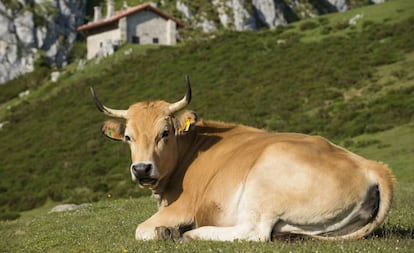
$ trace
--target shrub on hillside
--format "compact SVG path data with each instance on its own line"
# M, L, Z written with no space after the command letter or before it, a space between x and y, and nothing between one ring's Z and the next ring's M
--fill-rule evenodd
M317 21L320 23L318 24L325 25L329 24L329 19L325 17L321 16L320 15L317 19Z
M10 211L6 211L4 212L0 212L0 221L3 220L14 220L19 218L20 216L21 215L17 212Z
M337 30L344 30L350 26L348 22L342 21L344 22L338 22L334 25L334 29Z
M370 20L364 20L362 24L362 28L365 30L367 30L376 24L374 23L376 22L374 22Z
M313 21L309 20L310 21L306 21L302 23L299 27L301 31L310 30L317 28L319 25L319 24Z
M36 71L20 76L0 86L1 90L0 95L0 104L8 101L19 96L19 93L23 92L27 90L36 88L38 86L48 80L50 71L49 67L43 67L45 66L36 68Z
M324 26L321 30L321 34L323 35L327 35L334 29L330 26Z

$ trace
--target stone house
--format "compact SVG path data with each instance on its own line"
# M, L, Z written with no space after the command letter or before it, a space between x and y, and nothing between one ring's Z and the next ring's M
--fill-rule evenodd
M114 4L112 0L107 0L107 14L105 18L102 17L102 12L101 7L94 7L94 20L77 28L77 32L85 32L87 39L87 59L91 59L95 57L104 56L113 53L117 46L126 42L140 44L150 44L173 45L177 44L177 29L184 27L183 23L177 19L163 12L157 8L151 3L146 3L132 7L124 6L122 10L118 11L114 11Z

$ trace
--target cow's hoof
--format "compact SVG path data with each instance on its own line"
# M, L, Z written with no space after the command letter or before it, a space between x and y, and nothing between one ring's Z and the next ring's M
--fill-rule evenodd
M179 241L181 240L180 236L181 237L179 229L174 227L168 227L162 226L160 227L156 227L156 231L157 237L159 240L170 240Z

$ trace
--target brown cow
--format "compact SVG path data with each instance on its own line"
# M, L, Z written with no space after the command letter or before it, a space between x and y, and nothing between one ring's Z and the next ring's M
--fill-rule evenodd
M380 163L368 160L334 144L321 137L292 133L269 132L245 126L212 121L198 121L195 112L181 110L191 101L191 87L187 76L187 93L183 99L173 104L164 101L142 102L134 104L127 110L113 110L101 104L91 89L97 107L108 116L126 119L125 123L112 120L104 122L103 133L112 139L125 141L130 145L132 157L131 173L132 179L137 181L140 187L150 189L158 201L159 211L137 227L135 235L137 240L164 239L171 234L175 237L186 228L181 237L185 240L249 240L268 241L274 235L297 234L330 239L353 239L368 235L384 221L390 208L393 194L394 178L388 167Z

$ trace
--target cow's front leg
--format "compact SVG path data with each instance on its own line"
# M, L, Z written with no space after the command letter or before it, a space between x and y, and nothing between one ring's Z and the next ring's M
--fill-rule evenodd
M179 227L167 227L164 226L160 227L156 227L156 229L157 239L162 240L171 240L176 241L180 240L181 236L181 233Z
M147 226L147 224L143 223L139 224L136 230L135 236L137 240L151 240L155 239L160 240L172 240L176 241L180 239L181 238L181 234L180 230L178 226L169 226L171 227L163 226Z
M138 225L135 232L135 236L136 240L150 240L157 239L156 229L155 231L156 226L152 224L148 220Z
M181 227L191 225L193 221L192 216L188 214L186 208L185 210L186 205L181 205L174 203L170 206L168 206L159 211L147 220L137 226L135 237L138 240L149 240L160 239L164 240L169 239L178 240L181 235L180 230Z

